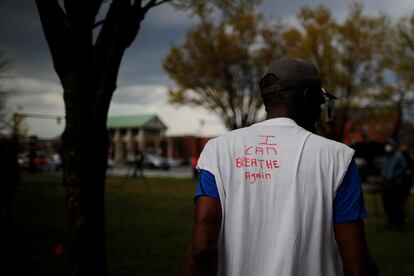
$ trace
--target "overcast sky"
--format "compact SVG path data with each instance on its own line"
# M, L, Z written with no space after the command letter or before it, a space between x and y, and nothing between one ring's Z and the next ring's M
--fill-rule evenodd
M161 61L167 54L172 43L178 44L183 41L187 29L196 22L186 14L175 10L170 5L162 5L150 11L143 23L137 38L131 47L127 50L122 63L118 79L118 88L114 95L110 109L110 116L155 113L164 121L169 128L167 134L172 135L192 134L203 135L217 135L226 132L216 116L200 108L178 107L168 104L166 94L167 87L174 87L174 83L163 70L161 66ZM4 51L7 57L12 63L12 67L9 71L10 78L2 81L4 86L14 91L9 100L9 108L14 110L19 106L23 107L23 112L28 113L59 115L64 114L64 106L62 96L62 89L53 69L48 48L42 32L34 0L0 0L0 50ZM346 16L349 1L335 0L306 1L302 0L264 0L259 8L271 20L280 18L293 23L299 8L305 4L313 7L322 4L330 8L334 16L340 20ZM414 0L367 0L359 1L364 3L366 13L373 14L384 12L395 18L407 15L414 11ZM64 124L58 125L54 120L27 119L30 134L35 134L41 137L56 137L62 132ZM199 119L203 119L207 122L201 127Z

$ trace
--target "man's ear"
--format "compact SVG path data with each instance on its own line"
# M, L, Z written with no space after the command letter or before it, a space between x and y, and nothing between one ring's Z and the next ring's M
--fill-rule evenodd
M310 92L308 87L305 87L305 89L303 89L303 97L306 101L308 99L310 95L309 94Z
M307 102L311 96L310 91L310 90L307 86L303 91L303 96L304 102Z

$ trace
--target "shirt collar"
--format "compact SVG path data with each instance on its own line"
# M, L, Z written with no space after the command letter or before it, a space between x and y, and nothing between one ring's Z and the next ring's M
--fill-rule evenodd
M297 126L297 123L293 120L289 118L285 117L277 117L279 118L274 118L268 119L264 121L257 123L257 125L284 125Z

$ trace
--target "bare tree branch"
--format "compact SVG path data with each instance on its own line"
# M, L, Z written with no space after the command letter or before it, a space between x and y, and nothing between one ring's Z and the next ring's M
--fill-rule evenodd
M51 52L54 65L56 72L61 77L70 58L67 52L69 44L70 31L68 27L67 16L66 14L58 4L57 0L36 0L36 3L40 17L41 22L44 32L47 41Z
M160 1L152 5L152 7L155 7L162 4L173 1L171 0L163 0L161 1Z

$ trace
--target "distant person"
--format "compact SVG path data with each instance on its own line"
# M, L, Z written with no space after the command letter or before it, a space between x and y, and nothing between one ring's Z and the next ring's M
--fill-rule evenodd
M405 171L404 180L403 179L404 185L403 202L403 206L404 216L406 215L406 211L409 197L411 192L411 189L413 185L413 170L414 168L412 159L409 152L408 147L406 144L401 144L400 149L401 153L405 159L407 166Z
M32 174L36 174L38 169L39 164L38 161L36 150L30 148L27 156L29 161L28 171Z
M192 171L194 180L197 181L198 179L199 173L197 168L198 158L199 160L198 156L193 156L191 159L192 167Z
M336 98L321 88L321 80L314 65L306 60L292 58L283 58L272 64L258 84L267 115L267 120L245 128L235 130L211 140L206 144L198 162L200 178L195 197L195 215L193 234L183 262L182 275L271 276L295 276L378 275L378 271L370 256L365 239L363 219L367 216L363 199L361 184L354 158L354 150L345 145L314 134L321 114L321 105Z
M134 164L133 162L134 167L132 177L136 178L137 176L137 172L139 172L141 178L143 178L144 177L143 168L144 155L140 149L136 149L134 153Z
M395 228L398 230L402 230L404 223L404 218L403 203L405 195L405 191L404 182L407 163L404 157L398 148L398 144L395 140L389 139L384 147L385 151L385 154L383 158L381 169L381 175L384 183L382 196L383 200L383 204L388 221L388 226L391 228Z

